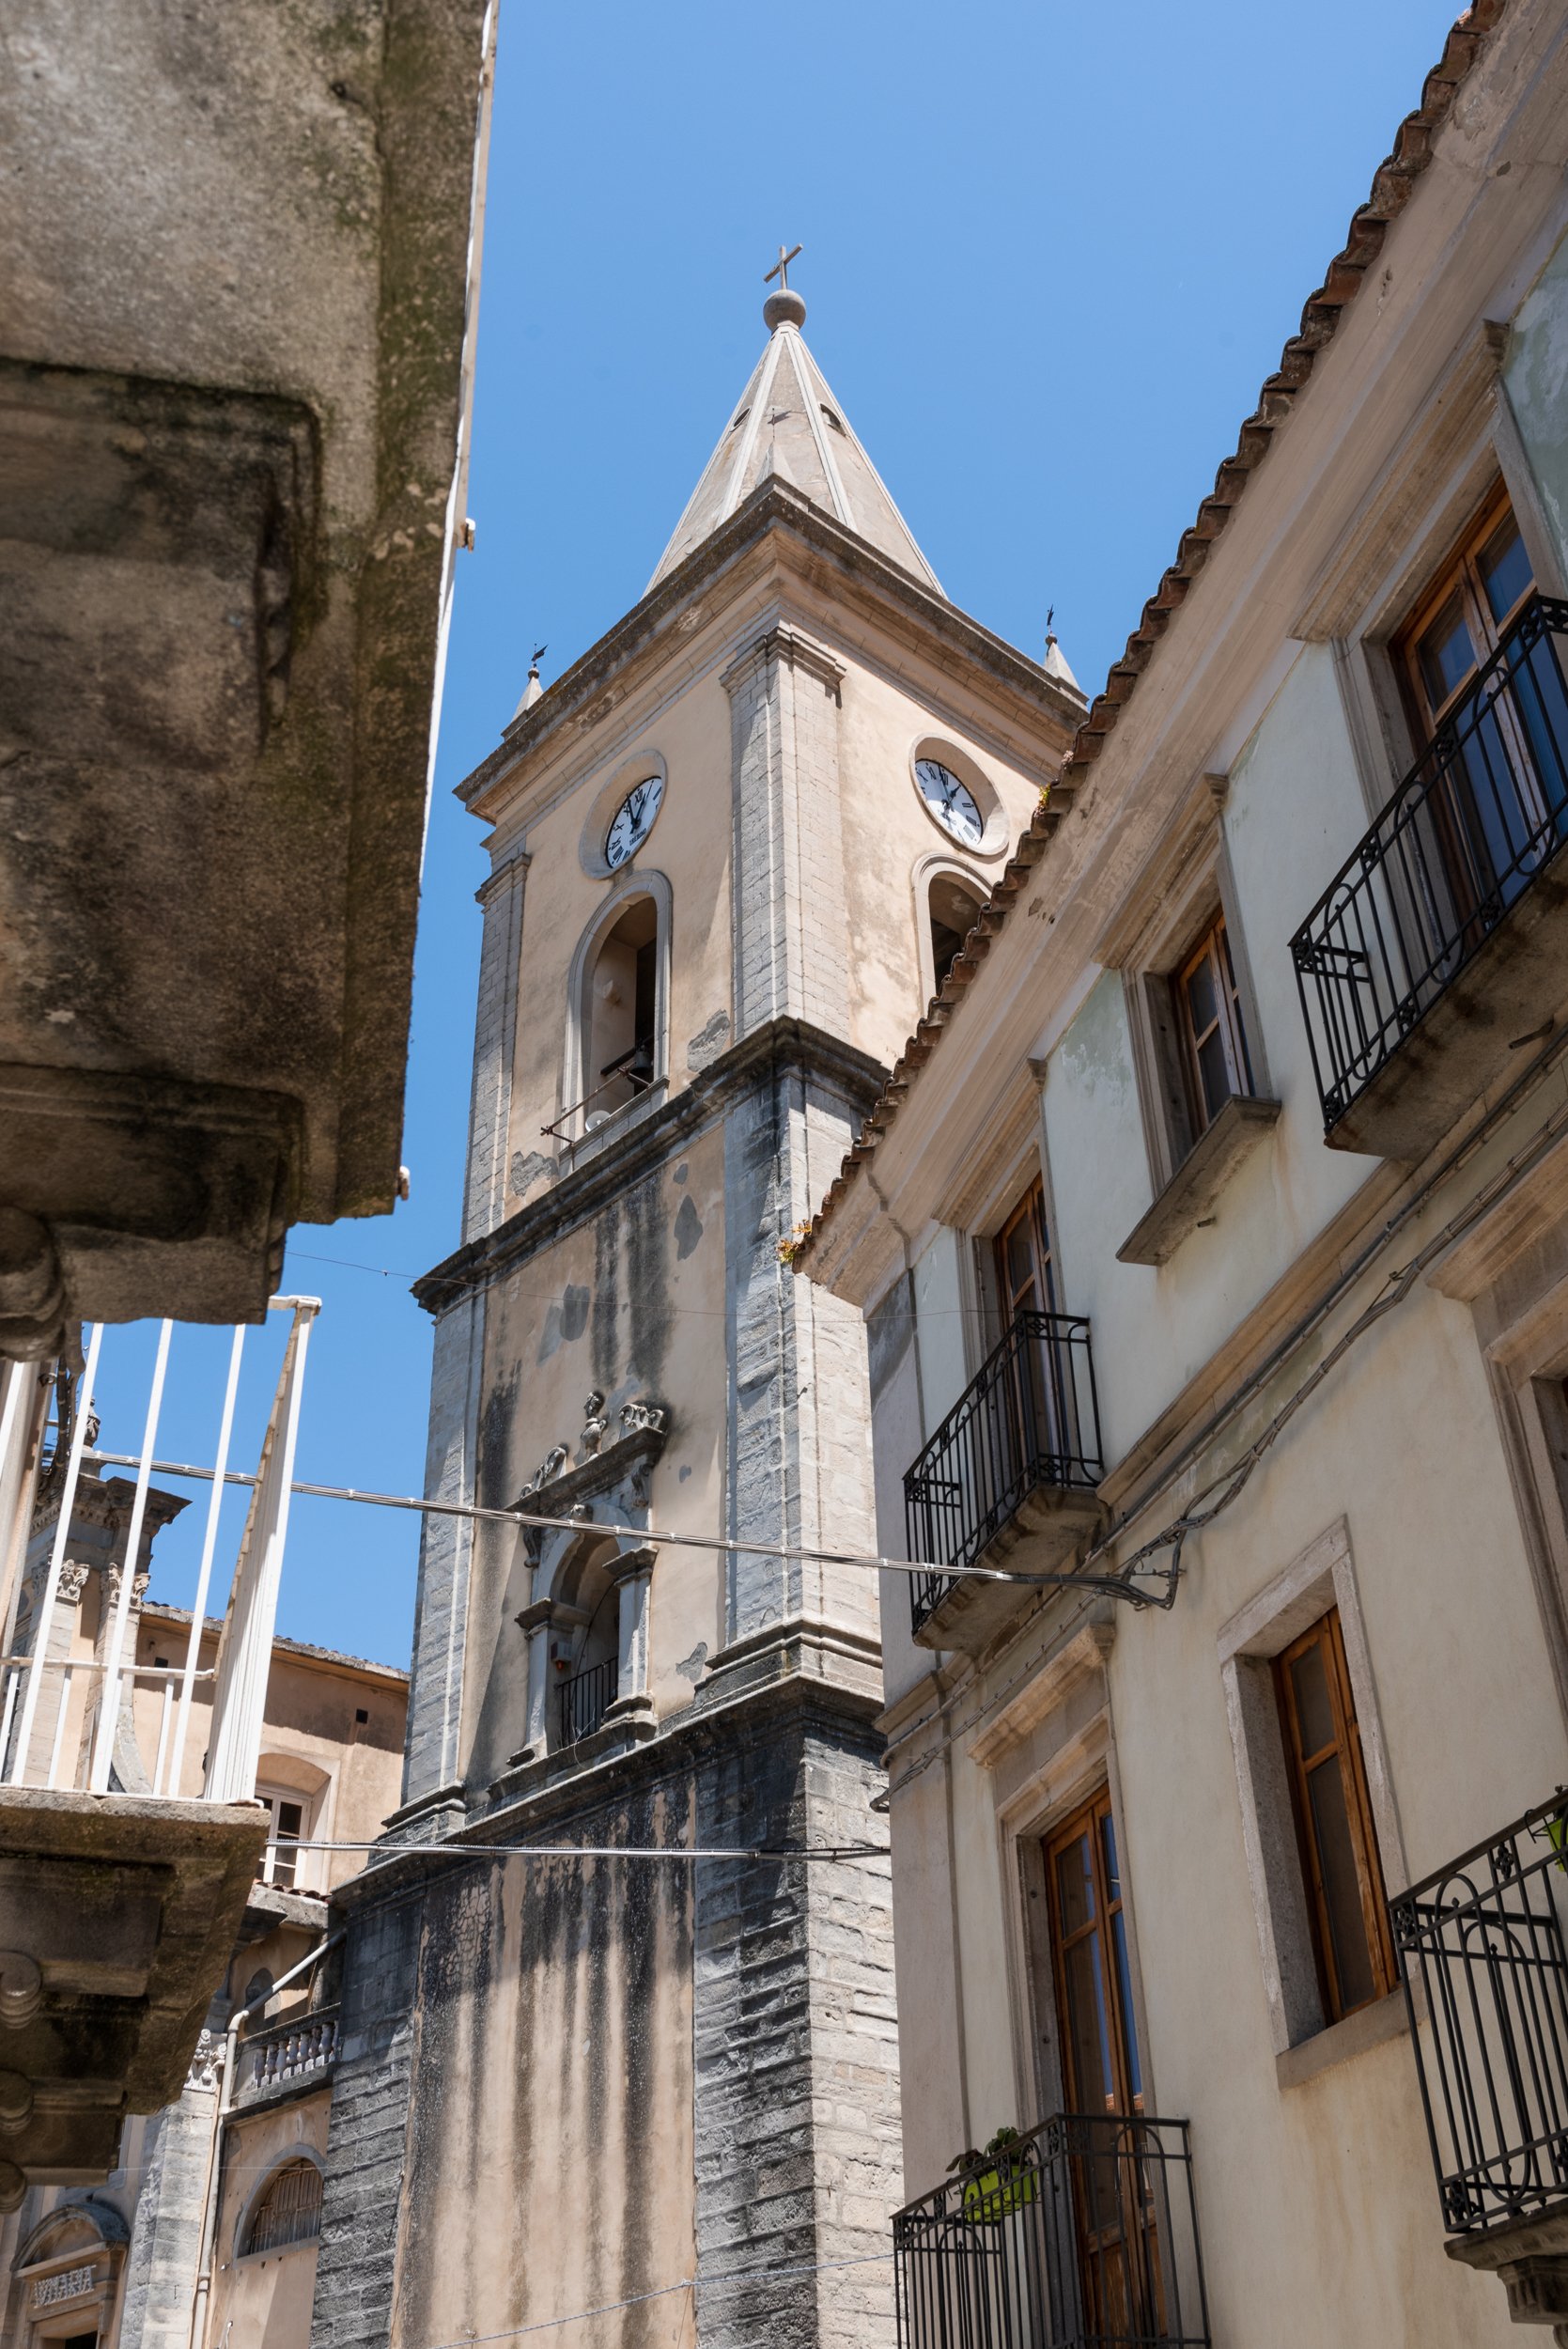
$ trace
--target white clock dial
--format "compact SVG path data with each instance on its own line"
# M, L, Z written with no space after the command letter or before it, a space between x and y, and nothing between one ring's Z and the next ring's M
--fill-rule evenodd
M643 779L629 791L613 817L606 834L604 854L607 864L613 871L624 864L647 837L660 806L664 779L657 773Z
M915 775L919 789L931 814L955 839L970 848L979 847L986 828L977 802L968 787L940 762L924 757L915 763Z

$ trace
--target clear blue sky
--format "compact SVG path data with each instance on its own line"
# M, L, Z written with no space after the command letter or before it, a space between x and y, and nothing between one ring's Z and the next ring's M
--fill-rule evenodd
M806 248L791 277L808 300L807 339L951 596L987 626L1038 656L1048 604L1079 681L1094 692L1153 589L1438 54L1454 9L1441 0L1314 0L1312 6L977 0L964 11L928 0L801 0L785 13L688 0L553 7L502 0L470 500L478 549L461 559L419 937L406 1145L413 1196L393 1218L296 1232L285 1285L321 1296L300 1452L305 1478L415 1493L422 1487L430 1331L406 1283L455 1246L468 1092L483 835L450 789L491 748L521 692L531 644L548 642L548 682L636 601L762 344L762 279L781 239ZM411 1635L417 1532L414 1518L304 1501L297 1503L279 1623L291 1635L403 1663ZM179 1333L162 1453L210 1459L226 1351L225 1333ZM105 1443L135 1450L153 1333L113 1332ZM189 1599L201 1505L163 1537L154 1595ZM244 1442L253 1459L281 1332L253 1339Z

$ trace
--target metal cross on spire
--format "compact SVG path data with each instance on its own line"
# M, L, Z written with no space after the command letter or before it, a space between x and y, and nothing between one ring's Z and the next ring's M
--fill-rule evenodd
M766 274L764 283L770 283L775 277L779 280L781 291L787 291L787 266L800 256L803 248L800 243L788 251L780 243L778 263Z

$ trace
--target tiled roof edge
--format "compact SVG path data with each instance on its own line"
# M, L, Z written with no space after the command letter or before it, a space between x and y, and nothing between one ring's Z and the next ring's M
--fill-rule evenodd
M1374 173L1368 199L1352 216L1349 237L1303 310L1300 329L1284 346L1279 368L1264 382L1257 407L1241 427L1235 452L1220 464L1212 494L1204 499L1101 692L1079 728L1056 784L1051 785L941 986L905 1048L810 1224L790 1248L791 1266L799 1266L892 1125L920 1069L928 1061L1018 895L1102 748L1256 469L1269 449L1382 247L1389 226L1401 212L1432 158L1433 141L1487 39L1507 12L1511 0L1475 0L1450 29L1441 56L1423 81L1421 103L1400 125L1391 152Z

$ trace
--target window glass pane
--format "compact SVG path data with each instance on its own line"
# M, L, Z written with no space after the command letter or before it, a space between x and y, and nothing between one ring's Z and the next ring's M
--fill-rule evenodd
M1323 1880L1325 1903L1343 2013L1365 2003L1375 1994L1343 1775L1337 1754L1309 1774L1308 1788Z
M1066 1938L1091 1922L1094 1915L1091 1845L1085 1834L1077 1838L1069 1847L1057 1856L1057 1876L1063 1937Z
M1027 1217L1021 1218L1009 1232L1006 1238L1006 1274L1010 1303L1016 1306L1032 1306L1036 1301L1033 1295L1033 1262Z
M1512 514L1498 527L1480 557L1479 568L1493 619L1501 622L1532 583L1531 567Z
M1200 1038L1218 1018L1219 1006L1212 954L1205 954L1203 959L1188 974L1187 984L1189 1012L1194 1036Z
M1300 1747L1303 1759L1309 1759L1336 1743L1336 1731L1321 1646L1315 1643L1291 1661L1290 1672L1299 1727Z
M1099 1935L1091 1933L1063 1953L1072 2090L1079 2110L1091 2113L1113 2108L1115 2101L1114 2076L1111 2065L1110 2035L1100 1971Z
M1455 594L1422 637L1418 647L1418 660L1423 683L1433 710L1441 706L1477 665L1476 655L1459 595Z
M1113 1904L1121 1898L1121 1891L1115 1833L1112 1817L1107 1812L1101 1820L1102 1845L1108 1901Z
M1212 1121L1230 1097L1232 1088L1222 1036L1218 1027L1198 1050L1197 1058L1206 1119Z

